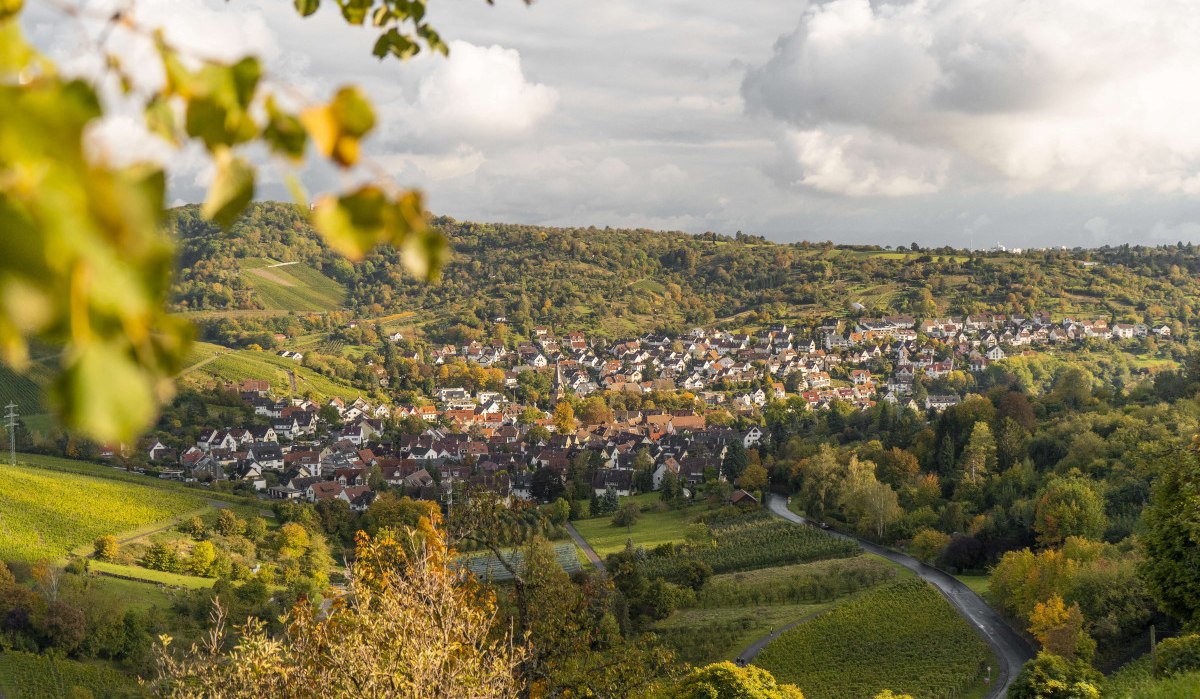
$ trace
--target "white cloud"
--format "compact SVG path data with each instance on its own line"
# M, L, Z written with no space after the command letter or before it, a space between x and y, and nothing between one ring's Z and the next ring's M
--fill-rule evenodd
M410 102L400 109L401 123L393 125L403 137L422 139L437 144L470 143L474 145L508 142L529 136L534 128L554 111L559 99L557 90L546 85L529 81L523 73L519 51L495 45L483 47L462 41L452 41L449 58L434 57L426 61L428 72L420 81Z
M1192 87L1200 55L1200 4L1190 0L1131 3L1120 0L1062 0L1050 3L1003 0L834 0L808 5L796 30L778 41L772 58L747 73L742 89L749 111L770 115L790 127L782 143L806 174L797 181L820 190L848 194L923 194L961 178L971 183L997 181L1015 190L1153 191L1189 195L1200 194L1200 95ZM950 176L913 178L950 153ZM807 148L796 148L796 133L803 133ZM824 152L833 161L823 165L814 158Z

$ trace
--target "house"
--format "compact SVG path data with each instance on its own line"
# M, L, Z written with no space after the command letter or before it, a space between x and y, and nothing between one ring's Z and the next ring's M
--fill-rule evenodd
M962 400L956 395L930 395L926 398L925 407L927 410L931 409L940 412L948 408L959 404Z
M730 496L729 503L740 508L744 508L749 509L759 507L759 500L747 491L743 489L736 489Z

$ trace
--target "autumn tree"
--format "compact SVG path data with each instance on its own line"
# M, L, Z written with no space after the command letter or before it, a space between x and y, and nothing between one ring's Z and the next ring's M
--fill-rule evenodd
M113 561L119 555L120 545L116 537L112 535L102 535L95 540L94 545L94 555L98 560L109 561Z
M578 421L575 416L574 408L571 403L566 400L557 404L553 416L553 423L557 431L561 434L569 434L574 432L578 426Z
M670 699L804 699L800 689L793 685L778 683L770 672L753 665L741 667L729 662L721 662L694 669L666 696Z
M284 696L306 699L371 696L401 698L470 696L501 699L515 696L520 688L517 670L526 653L505 630L496 628L496 599L462 567L452 565L453 553L438 522L423 519L418 529L372 537L362 532L358 535L353 575L348 578L348 594L336 599L325 613L302 601L286 615L282 638L268 636L263 622L252 619L236 629L236 638L230 643L227 620L219 606L213 629L203 642L180 656L173 653L168 636L156 651L157 695L174 699L213 696L241 699Z
M1061 596L1054 594L1045 602L1038 602L1029 616L1030 622L1029 631L1038 641L1044 651L1066 658L1090 661L1095 648L1095 643L1084 629L1084 617L1077 602L1067 606Z
M936 561L949 544L951 539L949 535L934 529L925 528L921 530L914 535L909 543L908 550L911 555L919 560L929 563Z

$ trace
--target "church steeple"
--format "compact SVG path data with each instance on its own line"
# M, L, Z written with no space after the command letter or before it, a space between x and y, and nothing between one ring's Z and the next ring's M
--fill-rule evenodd
M560 360L556 360L555 365L555 376L553 384L554 397L556 401L562 400L566 394L566 383L563 377Z

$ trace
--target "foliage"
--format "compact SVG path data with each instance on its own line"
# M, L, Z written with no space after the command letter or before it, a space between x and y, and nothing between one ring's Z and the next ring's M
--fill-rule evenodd
M1200 512L1193 504L1200 501L1200 460L1197 456L1197 442L1193 441L1192 449L1166 467L1155 483L1152 502L1145 512L1147 532L1143 539L1145 560L1142 571L1152 592L1163 608L1191 627L1200 626L1200 578L1195 574L1200 568L1200 548L1197 544L1197 533L1200 529Z
M1080 478L1051 480L1037 502L1034 526L1039 542L1048 546L1059 544L1068 537L1076 536L1095 540L1101 538L1107 525L1104 502L1094 486Z
M1200 634L1190 634L1183 636L1166 639L1159 644L1157 650L1158 656L1157 660L1160 671L1169 676L1192 672L1200 672Z
M1083 660L1069 660L1060 656L1042 652L1033 660L1026 663L1010 688L1009 695L1013 699L1098 699L1101 695L1099 688L1102 677Z
M1079 659L1090 662L1095 645L1084 629L1084 619L1078 603L1067 606L1061 597L1056 594L1045 602L1038 602L1030 614L1030 626L1029 631L1038 641L1045 652L1069 659Z
M815 696L835 698L871 696L889 687L918 696L952 697L977 681L983 665L991 659L987 646L934 588L914 578L872 590L859 597L789 631L766 647L755 662L773 673L780 681L793 682Z
M112 561L117 557L120 551L120 544L115 536L110 534L97 537L94 542L94 554L96 559L106 561Z
M779 684L771 674L763 669L755 666L739 667L729 662L722 662L695 669L681 680L667 696L673 699L803 699L803 693L793 685Z
M236 647L226 652L224 618L218 610L214 631L206 643L181 656L172 655L168 637L158 649L158 694L169 697L225 696L230 697L294 696L311 697L379 695L392 697L455 696L468 686L476 697L512 697L517 691L515 670L525 654L502 632L494 637L495 599L475 584L472 578L450 566L451 555L438 522L425 519L419 528L395 535L386 532L375 538L359 534L354 570L347 595L335 601L326 615L302 601L288 615L283 639L268 636L262 622L251 620L240 631Z
M619 527L627 527L636 524L641 515L641 509L636 503L630 502L626 502L618 508L612 517L612 525Z

